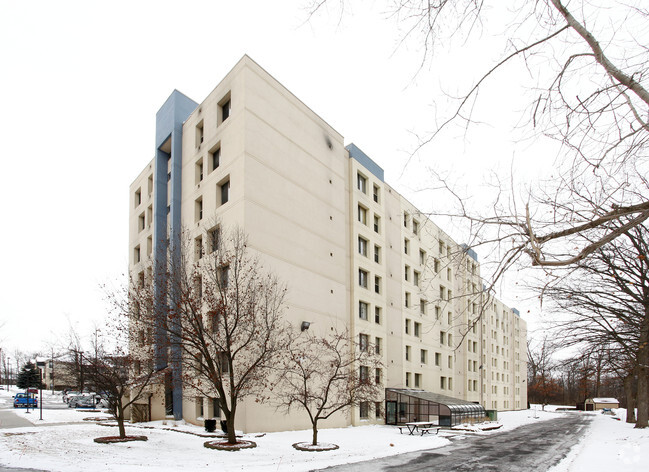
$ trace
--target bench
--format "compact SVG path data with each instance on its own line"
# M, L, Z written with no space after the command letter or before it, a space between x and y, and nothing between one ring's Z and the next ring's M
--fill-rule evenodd
M407 429L406 427L402 426L398 426L398 428L400 432L400 434L403 434L403 429Z
M432 431L435 430L435 434L438 434L440 429L443 429L440 427L428 427L426 428L419 428L419 432L420 430L421 432L422 437L425 434L432 434Z

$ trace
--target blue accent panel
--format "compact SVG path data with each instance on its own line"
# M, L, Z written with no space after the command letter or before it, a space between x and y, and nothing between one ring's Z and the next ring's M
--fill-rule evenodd
M168 295L172 301L178 298L166 292L167 263L169 254L174 263L180 261L181 213L182 128L185 121L196 108L198 104L175 89L156 114L155 159L155 168L154 189L155 193L154 222L154 294L157 313L166 314L168 310ZM167 334L162 325L163 318L156 319L155 334L155 367L160 370L170 364L172 373L173 409L174 418L178 420L182 419L182 354L178 339L168 339ZM167 202L169 202L169 230L167 226ZM167 347L171 350L171 363L167 357ZM164 144L170 139L170 147ZM170 153L160 148L164 146Z
M473 259L477 262L478 262L478 256L476 252L470 248L469 248L467 244L461 244L461 246L467 255Z
M512 308L512 310L514 313L515 314L520 317L520 313L518 309L514 308Z
M344 148L349 152L351 158L353 158L357 161L380 180L380 181L384 182L384 170L362 151L355 145L355 144L351 143Z

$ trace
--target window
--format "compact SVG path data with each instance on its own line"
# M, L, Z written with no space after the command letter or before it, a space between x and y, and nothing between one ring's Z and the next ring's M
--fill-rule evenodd
M203 143L204 139L203 120L201 120L196 126L196 147L198 147Z
M380 294L381 292L381 277L377 276L375 276L374 279L374 287L375 293Z
M359 272L359 286L366 288L368 287L368 272L362 269L359 269L358 274Z
M420 283L420 273L416 271L413 271L413 284L418 287L419 287Z
M369 382L369 368L366 366L360 366L359 371L359 378L360 382L365 383Z
M357 173L357 187L362 193L366 194L367 192L367 178L365 177L359 173Z
M230 183L229 179L219 186L220 190L221 206L229 201L230 189Z
M418 221L413 219L412 226L413 232L416 236L418 234L419 230L419 223Z
M137 263L141 261L141 252L140 247L139 245L134 248L134 262Z
M446 290L445 287L441 286L440 285L439 292L439 299L441 300L445 300L445 294Z
M379 263L380 263L380 249L381 249L378 245L374 245L374 262Z
M440 376L440 389L445 390L447 385L446 380L447 380L446 377L442 376L441 378Z
M435 366L440 366L441 364L441 353L437 353L436 351L435 356Z
M220 407L219 398L211 398L211 406L212 410L211 415L212 418L220 418Z
M376 233L380 233L380 217L376 215L374 215L373 228Z
M134 204L136 208L140 205L142 201L141 194L141 188L138 188L134 195Z
M199 396L198 395L195 399L196 409L196 415L197 419L202 418L204 415L203 398Z
M376 337L375 340L375 353L378 355L380 355L382 351L382 339L378 337Z
M220 158L221 150L220 145L210 151L210 162L211 166L210 171L212 171L216 169L220 166Z
M405 307L408 308L411 306L411 295L409 292L405 292Z
M369 402L365 401L364 402L360 402L359 413L361 419L367 419L369 416Z
M226 265L219 268L217 276L219 285L220 288L223 289L227 288L229 280L228 281L229 275L229 266Z
M411 359L411 346L406 346L405 349L405 359L406 361L410 361Z
M426 300L422 299L420 299L420 314L425 315L426 313L426 308L427 304Z
M450 376L448 379L448 389L451 390L453 389L453 380Z
M440 331L440 345L445 345L446 339L446 333L442 331Z
M452 338L452 334L450 333L449 332L447 339L448 337L448 346L452 346L453 344Z
M381 324L381 308L379 307L375 307L375 323L377 324Z
M406 387L409 387L411 382L411 374L410 372L406 372Z
M375 371L375 384L380 385L382 382L382 371L380 368L376 368Z
M421 250L419 252L419 261L421 266L425 265L426 261L426 255L425 251Z
M368 318L368 306L367 302L359 301L359 318L365 320L369 319Z
M407 212L404 212L403 220L403 224L407 229L408 224L409 216Z
M405 334L410 334L410 327L411 321L408 319L406 319L405 322Z
M195 240L194 248L195 250L195 258L196 260L200 260L202 258L203 254L203 245L202 236L198 236Z
M439 260L435 258L434 260L433 269L436 274L439 273L440 267L440 262Z
M414 386L415 388L419 388L421 385L421 374L419 373L415 373L414 378Z
M212 333L216 333L218 331L219 319L220 319L218 313L214 311L211 311L207 313L209 328Z
M360 205L358 205L358 221L363 224L367 226L367 209L366 209Z
M453 358L452 356L448 356L448 368L452 368L453 366Z
M196 184L199 184L203 179L204 174L203 169L203 162L202 158L196 163L195 176Z
M360 351L365 352L369 351L368 350L369 342L369 338L367 334L361 333L359 335L359 347Z
M439 252L440 256L443 256L444 252L445 245L444 244L442 241L439 241L438 245L439 247Z
M451 269L449 268L447 268L447 280L451 281L450 280L452 279L451 274Z
M438 320L440 319L441 311L440 307L438 306L436 306L435 309L435 319Z
M138 216L138 229L140 232L144 230L146 226L145 214L144 212Z
M415 322L414 323L414 336L417 337L421 337L421 323Z
M423 364L427 364L428 355L427 354L427 350L423 349L421 349L420 352L420 362Z
M404 278L407 282L409 280L409 276L410 268L408 265L405 265L404 268Z
M408 254L409 252L409 245L410 241L406 238L404 238L404 254Z
M219 249L220 243L220 228L217 226L208 231L208 235L209 253L215 252Z
M222 123L223 122L228 119L231 113L231 101L228 94L228 97L220 104L221 118L220 122Z
M377 185L373 185L373 198L374 202L379 203L380 199L380 190L378 186Z
M202 220L203 216L203 204L202 197L195 201L195 218L196 222L198 222Z
M362 237L360 235L358 238L358 253L364 256L367 256L367 251L368 241Z
M448 311L450 312L447 312L447 323L450 325L452 325L453 317L452 312Z

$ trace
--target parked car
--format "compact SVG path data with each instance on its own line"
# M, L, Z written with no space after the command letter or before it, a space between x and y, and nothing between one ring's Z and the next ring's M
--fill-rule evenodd
M69 396L67 403L69 408L75 408L78 401L84 397L84 395L82 394L75 394L77 395L73 395Z
M63 402L68 403L70 397L81 394L77 391L65 390L62 396L62 398Z
M28 407L37 408L38 406L38 401L36 397L31 394L27 393L17 393L14 397L14 402L13 404L14 408L30 408Z

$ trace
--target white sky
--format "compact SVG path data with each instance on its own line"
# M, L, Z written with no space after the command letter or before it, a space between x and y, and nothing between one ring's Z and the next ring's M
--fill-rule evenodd
M0 291L0 347L34 352L51 344L64 345L69 319L85 336L107 311L99 286L126 271L128 260L128 186L153 155L155 113L174 88L200 103L245 53L256 61L345 137L346 143L353 142L384 168L386 181L425 211L440 203L427 192L415 192L428 184L427 168L453 170L453 179L470 189L478 187L487 173L496 168L508 171L512 159L539 164L528 144L512 145L511 129L522 114L523 103L508 100L518 83L499 75L483 94L479 116L490 124L471 129L468 142L458 129L417 155L403 174L404 163L418 142L412 133L431 131L436 118L447 112L440 86L451 93L461 93L501 50L489 51L493 41L487 36L468 44L454 44L418 73L422 52L415 41L400 45L399 25L376 6L362 7L359 2L341 19L336 11L325 12L308 22L303 0L217 1L18 1L0 0L0 141L2 145L0 203L2 217ZM509 306L522 306L515 293L500 296ZM536 167L518 166L518 172L536 172ZM461 243L462 235L441 223Z

